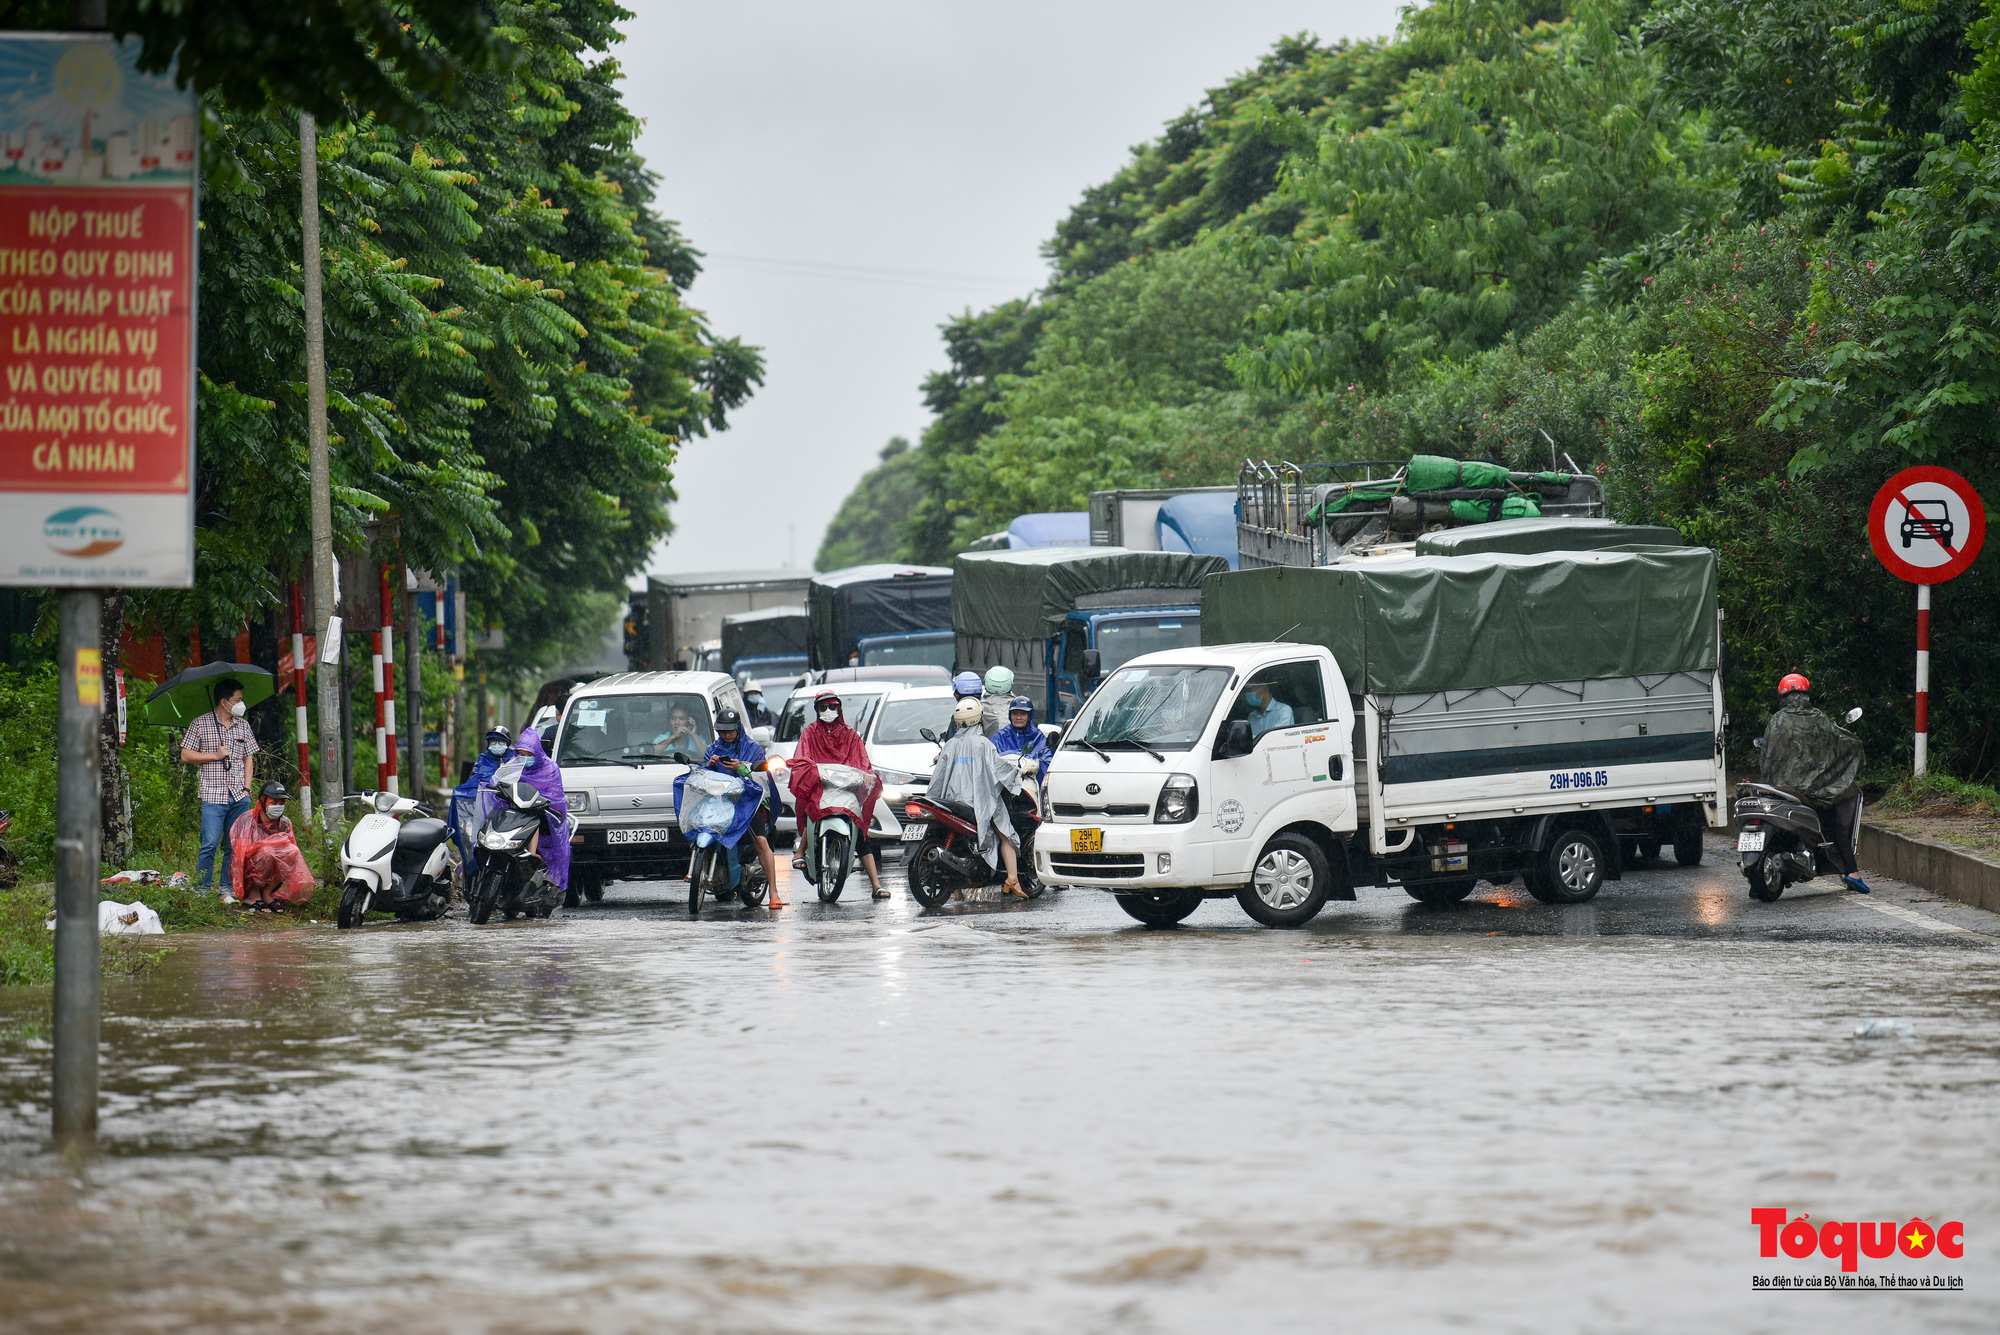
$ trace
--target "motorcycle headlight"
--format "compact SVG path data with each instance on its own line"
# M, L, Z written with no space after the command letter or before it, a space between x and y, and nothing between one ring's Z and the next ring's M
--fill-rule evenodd
M399 799L396 794L386 791L379 791L374 795L373 804L376 811L382 813L388 813L393 812Z
M505 832L489 829L481 832L479 836L479 846L492 850L508 850L517 846L520 841Z
M1153 822L1163 824L1192 822L1198 810L1198 787L1192 775L1174 774L1167 778L1157 799Z

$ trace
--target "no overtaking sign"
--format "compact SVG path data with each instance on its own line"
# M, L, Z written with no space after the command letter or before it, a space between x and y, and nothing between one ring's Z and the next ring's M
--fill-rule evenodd
M1878 492L1871 507L1869 534L1872 547L1884 566L1898 578L1917 585L1918 601L1916 688L1914 700L1914 771L1921 776L1927 769L1930 589L1963 573L1976 558L1983 543L1986 523L1985 506L1972 486L1959 474L1938 466L1922 466L1904 470L1890 479Z

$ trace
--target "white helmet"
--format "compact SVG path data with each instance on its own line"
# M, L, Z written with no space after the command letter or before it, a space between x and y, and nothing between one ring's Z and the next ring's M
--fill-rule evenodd
M971 698L963 698L958 701L953 711L953 722L961 726L971 726L980 724L982 717L982 707L979 700Z

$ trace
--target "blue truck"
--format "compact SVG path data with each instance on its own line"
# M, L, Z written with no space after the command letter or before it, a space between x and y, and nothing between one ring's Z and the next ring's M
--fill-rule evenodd
M1201 579L1228 566L1221 557L1187 552L1135 551L1115 547L1079 546L962 553L955 559L951 612L958 668L982 671L999 664L1015 672L1016 690L1034 700L1040 721L1061 723L1073 717L1099 681L1139 654L1200 644Z

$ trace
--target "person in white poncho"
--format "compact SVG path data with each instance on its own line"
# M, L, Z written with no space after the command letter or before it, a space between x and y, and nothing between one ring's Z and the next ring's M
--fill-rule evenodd
M931 800L962 803L971 808L979 831L978 852L990 867L1004 865L1007 874L1002 888L1006 894L1026 898L1018 878L1017 852L1020 841L1008 812L1007 796L1021 792L1022 776L1018 757L1003 757L981 729L981 702L974 697L959 700L952 716L961 729L943 744L925 795Z

